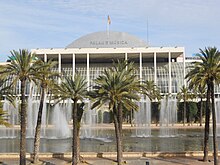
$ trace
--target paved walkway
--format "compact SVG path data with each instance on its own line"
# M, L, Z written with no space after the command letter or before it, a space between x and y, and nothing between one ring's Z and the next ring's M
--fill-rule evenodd
M211 165L215 162L213 162L213 158L210 158L209 162L207 162L199 161L203 158L199 157L157 157L149 158L144 157L140 158L126 158L124 164L129 165ZM114 159L102 158L87 158L84 163L80 163L79 165L115 165L117 164ZM41 163L41 164L48 165L71 165L70 159L68 158L64 159L54 158L42 158L44 159L40 159L45 163ZM3 165L18 165L19 163L19 159L17 158L10 159L4 158L5 159L0 160L0 164ZM31 164L30 160L27 160L27 164L30 165L32 165Z
M130 165L166 165L212 165L213 163L213 161L207 162L203 162L198 160L202 158L188 157L175 157L167 158L158 157L154 158L144 158L130 159L126 159L126 162L123 164ZM89 165L116 165L117 163L112 160L107 160L103 159L99 158L101 159L89 160L87 161ZM84 165L83 163L82 165Z

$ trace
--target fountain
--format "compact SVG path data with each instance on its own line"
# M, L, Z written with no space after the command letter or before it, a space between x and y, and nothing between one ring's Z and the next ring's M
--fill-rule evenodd
M43 113L42 124L41 137L46 138L53 138L57 139L61 138L67 138L71 137L71 132L69 120L71 122L72 100L66 100L65 102L54 105L51 109L47 109L46 99L45 98ZM100 138L107 139L110 135L103 134L100 126L103 122L103 111L91 110L90 107L91 101L85 100L84 114L82 120L82 125L80 137L85 138ZM175 136L176 132L173 131L172 127L177 121L177 115L176 98L169 97L165 98L161 101L160 120L160 136ZM151 136L151 127L150 129L151 121L151 103L148 97L142 97L139 103L140 110L134 113L134 122L136 129L132 131L132 136L139 137L147 137ZM30 95L28 98L28 103L27 138L33 138L35 129L39 105L39 98L35 95ZM5 100L4 105L4 110L8 111L10 115L10 121L13 125L15 124L19 124L18 119L18 108L12 108L10 103ZM5 130L2 134L5 137L13 137L18 136L14 133L13 129L10 128ZM18 100L17 105L18 107Z
M41 129L41 137L46 137L46 132L47 122L46 118L47 114L47 105L46 101L47 97L45 93L45 96L43 104L42 120Z
M169 96L165 97L161 100L160 118L160 136L165 137L169 137L176 136L177 133L175 129L172 129L172 126L177 123L177 99Z
M68 138L72 136L71 131L71 126L69 122L72 120L72 101L68 100L62 103L59 103L51 107L51 106L46 103L46 96L45 96L43 108L42 120L41 131L41 138L60 139ZM83 108L85 109L82 121L81 138L100 138L99 133L96 128L98 123L102 123L103 120L98 121L98 111L90 109L90 102L86 100L86 106ZM34 138L37 119L39 107L40 102L39 97L35 92L31 93L27 100L28 105L27 108L27 138ZM8 101L4 99L3 108L4 111L8 112L9 116L9 122L14 127L1 129L1 138L14 138L18 137L18 132L15 133L15 125L19 125L19 116L18 111L19 105L18 107L19 100L16 101L16 108Z
M36 91L34 96L31 91L31 93L28 98L27 118L27 138L34 138L35 134L35 130L37 122L38 113L39 109L40 101L41 100L37 99ZM45 96L43 106L42 116L41 129L41 137L46 137L46 107L47 109L46 100L46 94Z
M65 114L66 112L65 110L68 108L64 107L67 105L57 104L53 107L51 118L51 124L53 125L53 129L52 129L50 134L48 134L48 137L51 138L58 138L62 139L63 138L67 138L71 137L71 131L69 127L67 119Z
M70 130L68 121L70 121L71 115L71 103L63 104L56 104L47 115L47 111L46 95L44 100L43 107L42 120L41 129L41 137L44 138L68 138L72 135ZM1 126L1 138L14 138L18 137L18 133L16 125L18 126L19 124L19 102L16 98L14 107L9 101L5 99L3 105L3 110L7 112L9 117L8 116L8 121L12 126L13 127L6 128L2 128L5 126ZM27 102L28 103L27 110L27 133L26 137L29 138L34 138L37 119L40 101L37 97L37 96L32 94L28 97ZM50 116L50 122L46 120L46 116L48 119Z
M97 138L98 134L96 133L98 133L96 128L98 123L98 111L94 110L91 110L91 105L90 101L87 100L85 106L85 108L82 120L82 124L81 135L79 135L83 138Z
M33 96L31 94L28 98L28 99L27 103L28 101L27 116L27 137L29 138L33 138L35 133L35 131L34 133L36 125L38 112L39 107L39 103L38 100L34 100Z
M65 108L67 112L66 113L65 112L66 116L67 121L71 121L72 119L72 100L70 99L69 98L66 102L65 107L63 108Z
M151 121L151 103L150 99L146 96L141 98L140 102L138 102L139 106L139 110L135 112L134 113L134 124L136 128L132 136L139 137L147 137L151 136L151 127L150 129Z
M19 122L18 106L18 102L17 98L14 102L14 105L12 105L9 101L5 99L3 105L3 110L7 112L8 112L8 117L9 115L8 121L12 126L12 128L5 128L4 131L3 130L0 138L14 138L16 137L14 125L18 124Z
M217 136L220 136L220 97L216 97L218 98L215 98L215 105L216 119L216 124L217 128L216 126L217 130Z
M128 152L157 151L197 151L201 150L203 130L199 129L182 129L178 132L183 136L175 136L178 129L171 127L176 121L176 100L173 96L162 100L161 105L161 114L160 119L161 129L153 128L150 129L150 133L145 130L150 124L150 102L148 98L142 98L140 104L140 114L136 113L136 121L141 121L136 124L141 131L132 129L126 127L123 131L123 150ZM65 102L54 105L49 110L49 105L47 102L47 111L44 110L45 116L47 115L48 122L45 126L45 131L42 129L41 149L40 147L41 152L71 152L71 131L71 127L70 123L71 119L72 101L67 99ZM85 137L80 142L82 152L116 152L115 143L115 139L114 126L102 124L101 128L99 124L103 122L102 114L108 110L103 108L102 111L90 110L90 103L86 101L84 119L83 117L84 127L82 124L82 132L81 137ZM0 152L19 152L19 128L5 128L1 125L0 130L1 139L0 140ZM11 118L8 120L15 125L19 124L18 106L19 100L16 101L16 106L14 107L6 100L4 100L4 110L7 110ZM29 111L34 111L39 105L39 97L35 97L29 98L29 104L34 106L29 106ZM31 136L27 140L27 152L33 152L33 137ZM220 99L216 98L216 112L219 112ZM28 115L31 117L30 123L31 122L36 114L32 112ZM102 138L106 136L106 140L100 140L100 136ZM170 138L163 138L173 136L174 136L170 142ZM217 121L219 121L219 114L217 117ZM34 132L33 130L28 133ZM32 127L34 130L34 125ZM211 148L211 143L209 147ZM46 120L46 118L42 120Z
M81 120L82 124L80 131L80 137L83 139L94 139L106 142L110 142L112 141L108 133L105 132L105 127L104 129L103 125L105 122L109 122L110 118L109 111L107 114L106 106L108 105L105 105L101 108L98 111L97 109L91 110L91 105L90 101L86 100L85 99L84 115L83 113L82 122Z

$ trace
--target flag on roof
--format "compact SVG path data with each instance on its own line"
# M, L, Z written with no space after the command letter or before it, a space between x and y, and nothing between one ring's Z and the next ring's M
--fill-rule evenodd
M109 14L108 16L108 24L110 25L111 24L111 20Z

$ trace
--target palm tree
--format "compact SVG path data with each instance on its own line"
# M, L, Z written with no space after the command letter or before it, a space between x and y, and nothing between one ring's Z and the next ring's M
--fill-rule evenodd
M3 107L2 102L0 102L0 125L4 125L4 126L8 127L11 125L6 121L8 120L8 116L7 112L6 112L2 109ZM2 100L5 96L6 98L9 91L7 88L7 90L2 86L4 86L4 82L6 82L6 80L4 80L0 79L0 100ZM13 99L10 101L13 102ZM11 96L10 94L9 96Z
M87 94L87 83L84 78L79 75L81 74L76 73L74 77L65 77L65 79L57 88L55 92L56 96L54 97L58 98L58 102L62 100L64 100L71 99L73 102L72 112L73 126L73 132L72 151L72 165L76 165L79 163L80 159L80 153L79 155L80 150L79 139L79 135L80 123L83 112L83 104L84 106L83 100L86 98ZM79 102L81 102L80 106L79 107Z
M6 99L15 106L14 104L15 96L15 90L12 90L14 89L6 85L8 81L9 83L11 80L11 78L9 77L0 77L0 100L3 100L4 98ZM5 66L0 66L0 73L4 72L5 68Z
M34 65L33 65L36 60L33 53L32 55L28 50L24 49L18 51L14 51L16 50L11 51L11 57L9 57L11 61L11 63L4 66L2 68L0 73L3 78L6 78L12 75L12 81L9 87L14 87L17 83L19 80L21 84L20 92L21 96L20 113L20 165L26 165L26 134L27 114L26 110L27 104L25 94L27 82L31 82L32 78L35 73Z
M158 88L154 82L155 81L143 81L141 86L142 88L142 90L141 90L144 95L148 96L151 101L157 101L161 100L162 97L161 97L159 88Z
M0 108L0 125L5 125L3 126L9 127L10 125L7 121L7 112L3 111L4 110Z
M113 67L108 69L104 70L102 75L99 76L95 81L96 85L93 88L94 90L90 92L90 96L94 101L91 109L103 107L107 102L109 110L113 112L113 117L114 121L115 131L117 147L117 161L118 165L121 165L123 156L122 151L122 113L123 109L126 110L138 110L138 107L136 103L140 98L138 93L140 89L140 83L137 77L134 73L135 73L134 64L126 61L121 62L119 60L118 63L113 63Z
M183 110L183 126L185 126L186 118L186 105L188 100L192 98L192 94L190 93L189 88L188 88L183 85L181 89L180 90L180 91L177 95L177 97L179 101L183 100L184 107Z
M202 126L203 111L203 98L205 98L205 94L206 88L201 86L202 85L196 86L195 85L193 81L190 81L189 85L189 89L193 89L193 90L196 95L196 96L200 98L200 126Z
M218 145L216 139L216 121L214 99L214 84L219 84L220 78L220 54L216 47L207 47L209 48L205 48L205 50L200 49L200 54L196 55L200 58L201 62L194 62L192 67L191 68L192 70L186 75L186 79L187 77L189 82L190 81L194 82L195 86L199 86L199 85L208 87L207 88L206 97L206 108L205 125L204 146L204 155L203 160L206 161L208 160L208 149L209 133L210 113L210 104L212 107L213 130L213 139L214 159L214 164L217 165L218 163ZM210 97L211 99L212 105L211 105L210 101Z
M148 80L144 81L141 84L141 90L142 88L141 92L142 94L147 96L153 104L154 101L154 103L158 102L159 103L162 98L161 93L160 95L160 91L156 84L155 85L154 81L146 81ZM156 116L156 126L158 125L159 119L159 115L157 115ZM157 105L157 110L158 110L158 106ZM157 114L159 113L159 111L156 113Z
M48 88L52 88L54 86L54 82L53 78L54 78L59 75L57 72L51 70L57 63L58 62L54 61L51 60L47 62L45 62L41 60L39 60L39 61L35 63L37 72L36 73L34 76L35 80L35 81L39 82L36 84L39 84L41 96L40 97L40 102L38 114L36 127L35 131L34 146L33 162L35 163L39 162L39 154L40 140L41 128L42 116L43 108L44 104L43 104L45 99Z
M1 77L0 80L0 100L3 100L5 98L14 106L15 106L14 101L14 97L15 99L13 89L10 88L6 86L6 82L9 81L8 77L5 79ZM2 102L0 102L0 125L3 125L7 127L10 127L11 125L12 124L8 123L8 116L7 112L6 112L2 109L3 107ZM1 66L0 69L0 73L3 69L4 71L4 67Z

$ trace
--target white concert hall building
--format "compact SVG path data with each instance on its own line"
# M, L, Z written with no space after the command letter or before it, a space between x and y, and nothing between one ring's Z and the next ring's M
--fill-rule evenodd
M55 48L43 49L39 48L30 50L34 54L45 61L52 59L58 61L58 65L57 68L59 72L64 72L69 75L74 75L76 71L81 73L87 80L89 86L93 85L93 80L106 68L112 65L113 60L126 60L133 61L138 70L136 74L140 77L141 80L149 80L154 81L159 88L162 94L171 93L176 94L184 84L184 79L186 72L185 52L184 47L152 47L142 40L134 36L124 32L109 31L109 32L104 31L102 32L96 32L83 36L69 44L64 48Z

